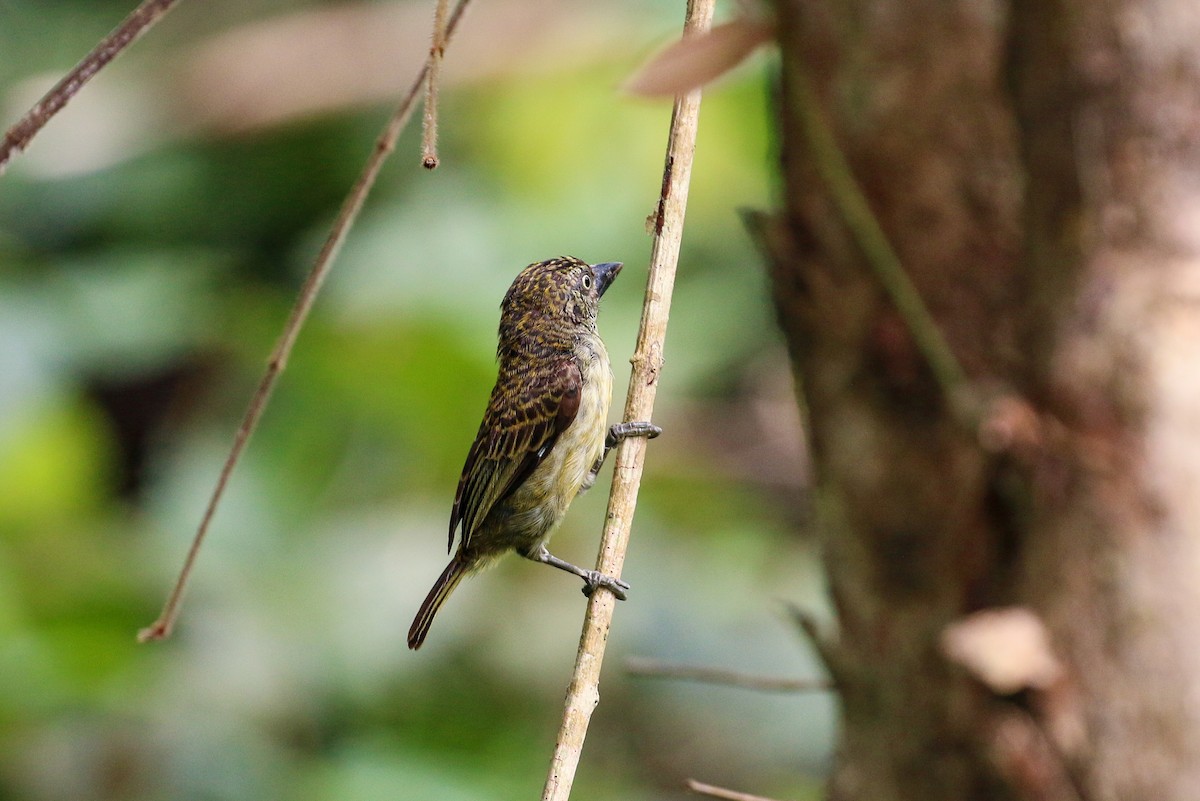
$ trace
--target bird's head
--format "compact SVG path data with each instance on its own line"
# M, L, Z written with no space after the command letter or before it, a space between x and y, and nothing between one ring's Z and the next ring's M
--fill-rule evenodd
M519 335L535 324L562 326L579 326L594 327L600 298L621 270L622 263L610 262L593 265L572 257L564 256L528 265L514 280L501 305L502 315L502 334L507 321L514 329L512 333Z

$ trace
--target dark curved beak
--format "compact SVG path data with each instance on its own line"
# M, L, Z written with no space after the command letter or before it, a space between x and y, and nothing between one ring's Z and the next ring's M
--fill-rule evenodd
M624 265L619 262L608 262L594 265L593 268L597 284L597 292L598 296L602 296L610 285L615 279Z

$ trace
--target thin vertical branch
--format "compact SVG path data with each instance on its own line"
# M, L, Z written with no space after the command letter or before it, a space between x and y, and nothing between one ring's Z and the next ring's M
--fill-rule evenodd
M154 25L176 4L179 0L144 0L121 24L103 39L65 76L40 99L20 120L7 130L0 144L0 176L13 156L24 150L46 123L65 106L86 83Z
M438 166L439 160L437 151L438 97L441 64L446 42L446 15L448 0L437 0L430 53L428 63L426 92L424 105L423 128L422 164L426 169L433 170Z
M379 172L409 120L430 68L428 59L377 140L360 176L347 197L303 285L280 338L268 362L267 368L251 400L187 554L179 576L158 619L137 634L140 642L162 639L170 635L178 615L182 598L196 559L229 479L250 436L256 428L276 383L284 369L295 342L320 289ZM445 43L449 41L469 1L459 0L445 27Z
M701 94L698 89L674 100L662 185L655 218L654 235L645 300L633 357L631 375L623 420L651 420L663 355L663 349L683 228L697 130ZM598 590L589 600L573 673L564 704L564 713L542 797L543 801L566 801L569 797L592 713L599 700L599 677L616 599L610 591ZM624 561L643 468L646 445L645 438L629 438L618 445L606 520L597 561L597 570L618 577ZM710 29L715 0L688 0L684 36Z

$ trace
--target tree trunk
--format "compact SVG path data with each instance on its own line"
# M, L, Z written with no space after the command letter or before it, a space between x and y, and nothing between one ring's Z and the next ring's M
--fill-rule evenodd
M818 487L820 530L838 630L821 646L842 702L843 726L829 797L842 801L1002 799L1180 801L1200 800L1200 264L1200 5L1190 0L782 0L777 3L783 66L780 104L786 209L770 232L773 290L809 426ZM879 278L879 266L824 167L812 114L832 130L865 198L966 376L966 389L946 384ZM1026 623L1023 636L995 623L989 609ZM1015 680L995 679L1007 659Z

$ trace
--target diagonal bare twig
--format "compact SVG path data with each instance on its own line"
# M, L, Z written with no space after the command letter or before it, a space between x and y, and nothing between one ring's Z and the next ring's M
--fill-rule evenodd
M171 9L179 0L144 0L120 25L105 37L69 72L44 95L18 122L8 129L0 143L0 176L4 172L13 155L24 150L44 125L68 103L88 81L145 33Z
M633 355L631 375L623 420L651 420L663 358L663 348L682 234L696 138L701 95L698 90L676 98L672 115L661 191L654 223L654 236L643 311ZM616 599L610 591L596 591L589 600L571 680L564 704L564 713L543 792L542 801L565 801L569 798L591 715L599 700L599 677ZM607 575L620 576L634 515L646 449L645 438L629 438L618 445L606 520L596 568ZM689 0L683 35L710 29L715 0Z
M683 665L642 658L631 658L626 661L626 670L630 675L642 677L672 679L722 685L759 691L793 693L831 690L833 685L826 679L798 679L747 674L738 671L700 666Z
M689 790L696 793L729 801L774 801L774 799L745 793L703 783L689 778L686 783Z
M303 285L280 338L268 362L267 368L251 400L187 554L179 576L158 619L138 633L139 643L162 639L170 635L177 617L184 592L198 554L229 479L251 434L257 425L309 312L338 252L389 154L394 150L396 141L411 117L416 100L425 84L430 67L428 59L377 140L360 176L348 195ZM459 0L444 28L444 43L449 41L470 0Z

